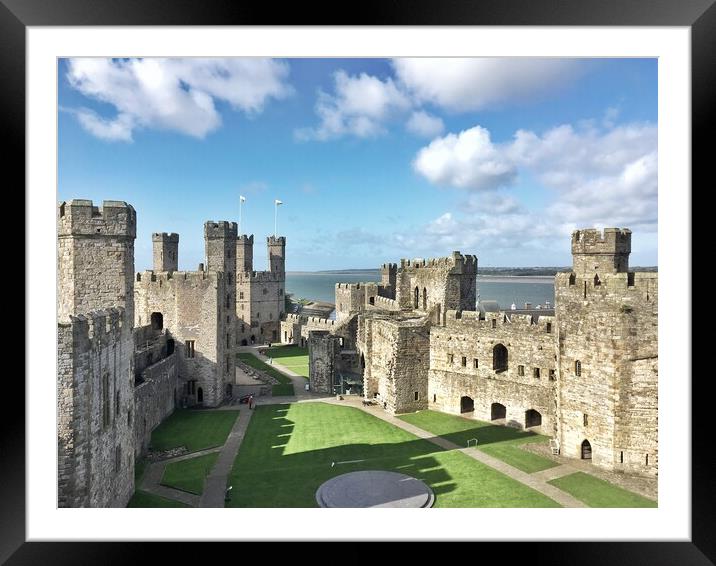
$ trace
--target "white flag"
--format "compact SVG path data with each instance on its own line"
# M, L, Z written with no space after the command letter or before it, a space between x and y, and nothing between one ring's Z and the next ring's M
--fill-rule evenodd
M245 202L246 200L247 199L243 196L240 196L240 200L241 202Z
M284 203L280 200L276 199L275 202L276 205L280 205Z

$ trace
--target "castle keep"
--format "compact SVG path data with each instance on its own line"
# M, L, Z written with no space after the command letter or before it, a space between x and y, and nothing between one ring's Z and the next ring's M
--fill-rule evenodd
M455 252L448 258L407 260L382 267L381 283L337 284L336 289L336 322L290 315L282 326L283 343L308 343L312 389L329 394L344 390L344 376L360 375L363 396L378 400L387 411L399 414L428 408L550 435L561 455L588 460L601 468L651 476L657 475L657 312L657 273L630 271L631 231L613 228L604 230L578 230L572 236L573 268L555 277L555 309L476 310L477 258Z
M205 222L205 260L196 271L178 271L179 235L174 233L153 233L153 270L134 273L134 241L136 237L136 211L124 201L106 201L98 208L90 200L75 200L58 205L58 411L59 507L125 507L134 491L134 461L147 451L152 430L177 407L198 406L217 407L233 394L236 346L277 338L279 321L285 310L285 237L268 237L269 272L253 272L253 236L238 236L236 222Z

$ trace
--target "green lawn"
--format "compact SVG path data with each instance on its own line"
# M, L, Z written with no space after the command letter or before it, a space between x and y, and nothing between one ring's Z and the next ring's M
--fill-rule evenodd
M356 408L315 402L310 403L257 406L228 481L233 488L230 507L316 507L315 492L323 482L337 475L362 469L380 469L402 472L425 481L436 494L435 507L560 507L556 502L536 491L457 451L447 451Z
M291 345L284 345L270 348L266 351L266 355L276 360L276 362L298 374L307 378L309 377L308 348Z
M559 465L549 459L524 450L518 447L522 444L536 442L548 442L548 437L530 432L523 432L510 427L494 425L490 423L434 411L426 410L415 413L401 415L399 418L424 430L453 442L461 447L466 447L469 439L477 438L478 449L515 467L527 473L533 473Z
M177 409L152 432L151 444L154 450L165 450L185 445L190 452L223 445L239 413L239 410L222 410L218 411Z
M555 479L548 482L585 503L590 507L615 508L642 507L649 507L654 508L658 506L656 501L651 500L583 472L577 472L572 474Z
M160 483L163 485L199 495L203 493L205 479L217 460L219 453L216 452L189 459L167 464Z
M136 491L127 505L128 508L145 508L168 507L176 508L179 507L190 507L190 506L180 502L172 500L143 491Z
M279 381L279 385L272 386L272 395L278 396L283 395L293 395L295 394L291 379L271 366L265 363L250 353L239 353L238 356L243 362L252 367L261 370L275 378Z

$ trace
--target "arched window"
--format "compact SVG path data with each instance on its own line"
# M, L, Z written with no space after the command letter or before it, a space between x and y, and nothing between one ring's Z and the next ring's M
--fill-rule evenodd
M498 420L506 418L506 407L499 403L492 403L491 408L491 420Z
M581 361L577 360L575 362L575 375L577 376L581 376Z
M197 402L199 403L203 403L203 390L200 386L197 390Z
M508 351L506 347L501 344L496 344L493 349L493 368L496 372L500 372L508 370Z
M576 275L573 273L571 273L569 277L569 285L571 286L576 284Z
M525 427L528 428L537 426L541 426L541 413L533 409L530 409L525 412Z
M601 281L598 275L596 274L595 273L594 280L594 287L599 286L601 285Z
M427 290L424 286L423 291L423 310L427 310Z
M417 286L414 290L414 308L417 309L419 308L419 289Z
M474 412L474 401L471 397L463 396L460 400L460 413L469 413Z
M591 460L592 458L592 451L591 446L588 440L585 439L582 443L581 446L581 459L586 459Z

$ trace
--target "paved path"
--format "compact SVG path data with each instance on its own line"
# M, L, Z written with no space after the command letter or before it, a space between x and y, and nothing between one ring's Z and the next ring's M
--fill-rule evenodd
M196 507L199 502L199 496L194 494L164 486L160 484L166 465L177 459L170 459L157 462L151 463L146 470L142 478L140 489L147 492L163 497L184 503L192 507ZM182 456L178 458L188 459L184 456L194 457L198 454L194 454Z
M575 467L566 464L562 464L548 469L536 472L532 475L541 479L548 482L548 481L568 475L574 473L578 471Z
M207 477L203 493L197 506L204 508L223 508L226 493L228 477L254 411L247 408L241 408L238 418L235 422L223 447L221 447L219 456L213 468Z
M376 406L364 406L357 400L347 400L339 401L334 399L328 402L335 404L354 406L416 436L427 440L446 450L457 450L470 457L545 495L565 507L586 507L585 504L563 491L547 483L545 479L522 471L475 448L464 448L450 441L435 435L393 416Z

